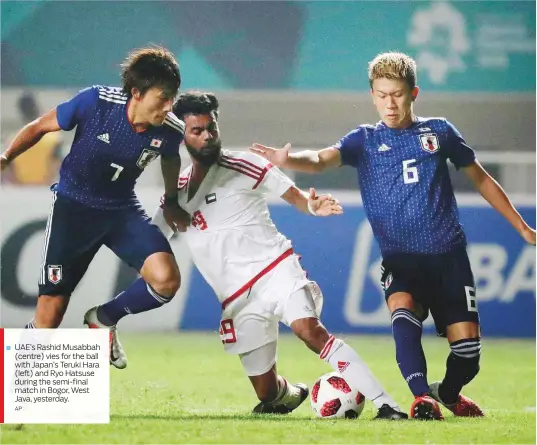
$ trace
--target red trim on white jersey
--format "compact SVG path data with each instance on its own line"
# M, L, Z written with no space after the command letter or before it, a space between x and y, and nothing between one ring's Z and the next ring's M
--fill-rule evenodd
M240 167L252 172L254 174L258 175L262 172L263 168L252 163L244 159L236 157L232 157L221 154L220 161L225 162L229 164L233 164Z
M223 161L218 161L218 165L223 167L243 174L255 180L258 180L259 176L258 174L252 172L247 170L245 167L237 165L232 165L228 164Z
M263 170L261 174L253 188L254 189L256 189L263 180L266 174L273 166L272 164L268 164Z
M263 180L267 172L274 165L269 164L264 167L261 167L251 162L241 158L222 155L218 163L222 167L239 172L255 180L256 181L252 189L256 189Z
M192 169L190 169L187 176L180 176L178 180L178 190L184 189L190 179L192 173Z
M221 303L222 311L232 302L244 293L248 289L252 287L255 283L265 275L272 270L282 261L294 253L293 249L291 248L287 250L271 263L262 270L238 290L225 300Z

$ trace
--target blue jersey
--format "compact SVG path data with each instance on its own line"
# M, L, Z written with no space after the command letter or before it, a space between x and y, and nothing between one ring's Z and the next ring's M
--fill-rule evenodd
M70 100L57 106L57 119L60 127L64 130L71 130L76 126L76 133L69 153L61 165L59 182L55 187L57 193L92 208L109 209L120 209L139 205L134 191L136 181L146 166L159 156L168 157L179 156L179 147L184 135L184 123L171 113L168 114L163 125L159 127L150 127L145 131L137 132L128 120L127 109L129 99L120 88L98 86L94 86L81 91Z
M342 138L334 147L339 148L343 164L352 166L357 169L364 208L383 256L393 253L410 253L433 254L448 252L466 244L466 238L459 220L458 211L448 170L447 158L458 168L471 165L475 159L475 153L466 143L455 127L443 118L419 118L410 127L402 130L391 129L381 122L374 125L362 125Z

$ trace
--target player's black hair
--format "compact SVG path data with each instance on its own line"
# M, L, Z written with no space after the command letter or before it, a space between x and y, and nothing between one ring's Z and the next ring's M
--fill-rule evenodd
M219 104L218 100L214 94L210 92L193 91L189 91L179 95L179 96L173 107L173 112L179 119L184 120L185 115L192 114L209 114L214 113L215 119L218 120L219 112L218 113Z
M130 97L132 94L132 88L137 88L143 96L150 88L157 87L162 88L168 97L174 97L179 89L181 84L181 78L179 66L173 54L165 48L160 46L152 46L135 50L130 53L121 65L121 78L123 91Z

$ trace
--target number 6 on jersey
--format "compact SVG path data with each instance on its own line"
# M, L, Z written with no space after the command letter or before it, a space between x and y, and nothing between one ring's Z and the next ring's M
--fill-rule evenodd
M415 159L412 159L408 160L404 160L403 163L403 173L404 183L406 184L417 183L419 180L417 167L415 166L411 167L410 165L416 161Z

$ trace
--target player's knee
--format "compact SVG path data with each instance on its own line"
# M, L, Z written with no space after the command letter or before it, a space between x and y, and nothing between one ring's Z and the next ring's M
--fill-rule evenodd
M415 304L414 300L410 294L406 292L395 292L394 294L390 295L387 301L388 308L391 313L398 309L405 309L411 312L415 312Z
M152 275L151 280L149 283L152 288L161 296L167 299L171 300L175 295L179 289L181 284L181 279L180 274L178 269L168 268L154 272Z
M306 318L304 319L295 320L291 325L291 327L296 336L305 343L307 347L315 353L319 354L327 342L330 336L325 327L321 324L319 320L315 318Z

